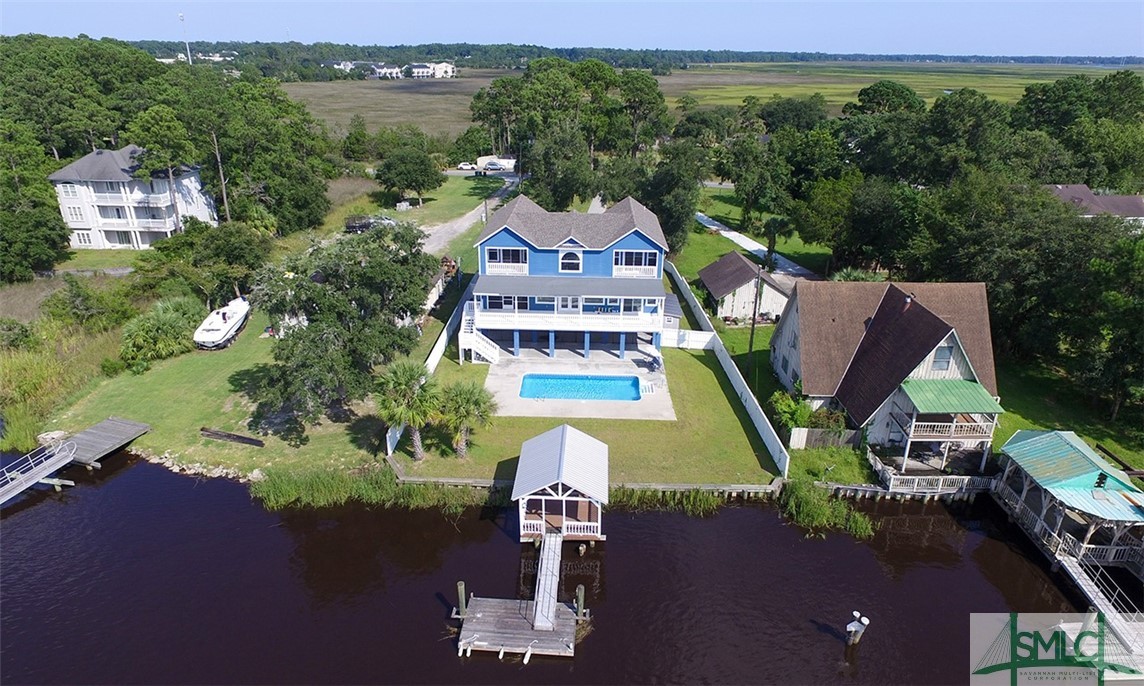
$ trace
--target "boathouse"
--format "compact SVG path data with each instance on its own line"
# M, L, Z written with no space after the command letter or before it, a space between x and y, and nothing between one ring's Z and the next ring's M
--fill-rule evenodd
M557 533L569 540L606 540L601 528L602 508L608 501L608 445L566 424L525 441L522 445L511 498L518 503L520 542L542 538L545 533Z
M1016 513L1022 524L1055 552L1091 563L1126 567L1139 576L1144 572L1144 492L1134 486L1127 475L1104 460L1073 432L1020 430L1001 449L1006 459L997 492Z

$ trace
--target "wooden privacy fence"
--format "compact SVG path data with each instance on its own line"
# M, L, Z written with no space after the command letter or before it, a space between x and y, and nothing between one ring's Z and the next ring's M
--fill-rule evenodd
M860 447L862 431L856 430L815 429L796 427L791 429L787 445L789 449L796 449L816 447L841 446Z

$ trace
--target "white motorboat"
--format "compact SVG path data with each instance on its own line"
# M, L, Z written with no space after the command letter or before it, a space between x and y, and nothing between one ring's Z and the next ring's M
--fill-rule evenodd
M234 339L246 323L250 310L250 305L243 296L230 301L224 306L211 312L196 330L193 339L196 346L201 349L219 349L227 347Z

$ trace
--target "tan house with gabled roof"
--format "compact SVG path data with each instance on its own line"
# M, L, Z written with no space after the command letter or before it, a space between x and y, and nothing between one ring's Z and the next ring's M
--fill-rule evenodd
M815 409L827 406L844 411L851 426L866 429L869 444L903 446L906 455L914 444L931 443L988 449L998 417L1003 411L998 402L986 291L983 283L891 283L807 281L797 283L770 341L773 371L788 390L799 389Z

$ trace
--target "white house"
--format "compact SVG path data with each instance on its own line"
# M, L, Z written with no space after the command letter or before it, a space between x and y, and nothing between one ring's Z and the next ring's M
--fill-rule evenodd
M537 539L550 532L560 533L568 540L605 540L602 530L602 507L608 503L609 482L608 467L608 445L566 424L524 441L521 447L511 498L518 503L520 542Z
M771 360L776 376L789 391L799 387L814 408L829 406L845 412L852 427L866 429L869 444L903 446L906 454L918 443L988 449L999 415L1004 412L998 400L985 284L979 283L894 283L799 281L795 287L771 339Z
M408 65L410 72L411 78L452 78L456 76L456 67L450 63L443 62L441 63L415 63Z
M62 216L72 231L71 244L73 248L107 248L146 249L154 242L181 230L179 218L193 217L213 225L217 223L213 200L204 191L196 168L182 168L174 181L174 198L178 211L172 203L172 190L163 176L157 175L148 180L133 177L138 165L135 158L143 149L130 145L118 150L96 150L50 175L49 179L54 184Z
M755 311L769 318L782 312L790 295L790 286L783 283L767 272L758 264L748 259L740 252L732 251L699 271L699 277L708 294L708 299L718 318L750 319ZM754 304L756 293L756 280L759 301L757 311Z
M403 69L399 66L390 64L380 63L372 66L373 72L372 77L380 79L400 79L404 78Z

